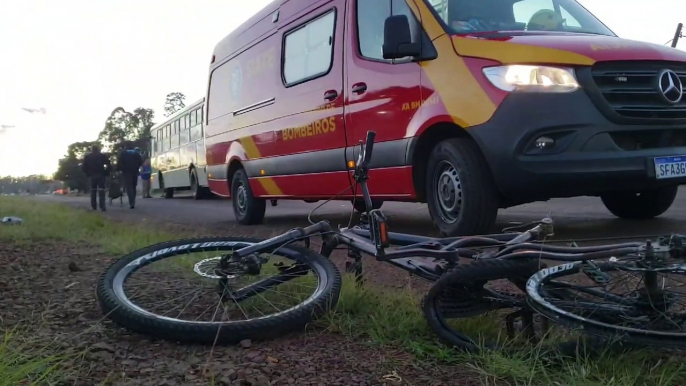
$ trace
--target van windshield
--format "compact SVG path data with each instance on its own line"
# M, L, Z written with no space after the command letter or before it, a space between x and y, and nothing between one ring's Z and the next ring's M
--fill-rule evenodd
M441 18L454 34L471 34L489 32L519 31L530 32L552 31L578 33L587 33L612 36L616 36L588 11L574 0L427 0Z

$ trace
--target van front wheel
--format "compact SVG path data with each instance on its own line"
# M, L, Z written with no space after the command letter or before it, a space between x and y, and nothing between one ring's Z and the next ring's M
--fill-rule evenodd
M435 224L443 235L449 236L474 235L488 233L495 222L499 206L498 194L490 172L476 144L469 139L461 138L447 139L440 143L433 149L428 161L426 177L427 199L430 214Z
M678 190L678 186L671 186L653 190L638 192L614 192L601 195L601 200L608 210L614 215L620 218L635 220L643 220L653 218L661 215L669 209L675 200Z
M242 169L234 174L231 185L231 198L233 206L234 215L239 223L245 225L255 225L261 223L264 218L266 209L266 201L255 197L252 192L246 172Z

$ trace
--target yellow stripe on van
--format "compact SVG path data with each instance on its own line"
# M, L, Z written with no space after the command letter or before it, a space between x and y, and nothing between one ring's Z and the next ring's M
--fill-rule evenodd
M456 124L464 128L484 123L494 114L496 107L469 69L462 58L456 54L452 40L445 32L426 5L422 1L406 0L418 20L422 20L423 26L428 35L431 36L438 53L437 59L419 63L440 97L448 113Z
M552 63L566 65L591 65L595 64L595 60L587 56L563 50L538 46L482 39L465 38L455 37L453 41L455 48L460 55L477 57L487 59L495 60L505 64L528 63Z
M251 136L247 136L240 139L239 141L243 147L249 160L257 159L262 158L258 148ZM269 177L256 178L257 179L269 196L281 196L284 194L273 179Z

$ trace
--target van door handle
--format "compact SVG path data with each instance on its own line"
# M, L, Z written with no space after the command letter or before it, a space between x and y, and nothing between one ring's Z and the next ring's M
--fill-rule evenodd
M357 94L361 94L367 91L367 85L364 83L359 83L354 85L353 84L352 92L356 93Z
M333 90L331 90L326 92L325 91L324 98L327 100L332 101L336 99L338 95L337 91Z

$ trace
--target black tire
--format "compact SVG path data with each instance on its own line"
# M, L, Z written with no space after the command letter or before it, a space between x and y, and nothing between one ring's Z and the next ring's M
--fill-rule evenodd
M485 160L477 146L470 138L453 138L439 143L432 151L428 161L426 177L427 195L427 202L431 216L435 225L444 236L453 236L487 234L493 226L497 217L499 206L499 195L491 174ZM439 198L439 186L442 182L444 189L440 189L441 196L449 198L443 199ZM452 204L449 197L453 197Z
M363 199L361 200L356 200L352 202L354 209L358 212L362 213L366 211L366 206ZM382 206L384 202L380 200L372 200L372 205L373 209L380 209Z
M204 198L204 190L199 186L197 173L194 167L190 172L190 177L191 189L192 195L194 200L200 200Z
M601 199L606 208L614 215L622 219L641 220L650 219L661 215L667 211L672 205L678 192L678 186L670 186L658 189L640 192L614 192L601 195Z
M594 314L590 317L585 317L567 309L562 309L556 302L560 296L549 296L550 288L559 288L559 284L564 282L563 276L577 274L585 268L585 262L574 262L543 269L530 277L526 286L528 304L540 314L571 329L575 329L609 342L624 344L628 347L650 346L682 349L686 348L686 334L683 330L675 333L613 325L602 320L602 313ZM598 262L596 266L598 271L603 273L617 271L627 272L621 267L635 267L631 263L617 262L602 263ZM619 320L630 320L629 316L617 312ZM682 268L677 265L672 270L683 274ZM569 294L571 290L565 286L565 295ZM657 270L666 276L665 271L658 267ZM640 315L645 318L650 315ZM551 302L549 298L555 298ZM552 281L558 284L557 287ZM622 281L626 281L625 276Z
M174 189L172 188L165 188L164 191L164 198L166 199L170 199L174 197Z
M477 351L481 349L480 345L467 335L449 327L440 309L442 300L447 291L456 291L460 295L469 295L467 288L479 287L490 281L502 279L507 279L519 287L522 292L528 278L540 270L542 264L535 259L502 260L492 259L488 260L478 260L468 265L460 265L449 273L442 276L432 287L422 301L422 309L426 320L431 328L444 344L466 351ZM484 314L501 308L498 304L477 295L473 298L459 298L460 304L452 304L450 310L457 315L457 319L469 318ZM526 308L526 298L524 294L517 296L508 295L503 293L503 297L512 298L514 303L520 303L520 308ZM485 347L494 349L498 348L495 342L484 342Z
M240 169L233 175L231 186L231 198L235 217L238 222L243 225L253 225L260 224L264 219L266 208L266 201L255 197L252 192L245 169ZM240 192L241 188L245 191Z
M251 320L216 322L183 321L178 319L164 318L130 305L130 301L115 291L115 280L123 282L133 272L153 262L187 252L202 252L208 250L234 250L242 246L254 244L262 240L242 238L220 238L208 237L202 238L171 241L147 247L129 254L114 262L99 279L96 293L101 307L105 315L116 323L130 330L150 336L172 341L207 344L220 343L236 343L244 339L261 340L274 338L305 327L308 323L322 315L337 304L342 282L340 273L330 260L312 250L294 246L281 247L277 253L307 264L319 277L317 290L307 301L280 313ZM202 243L214 243L203 247ZM225 242L223 246L215 243Z

